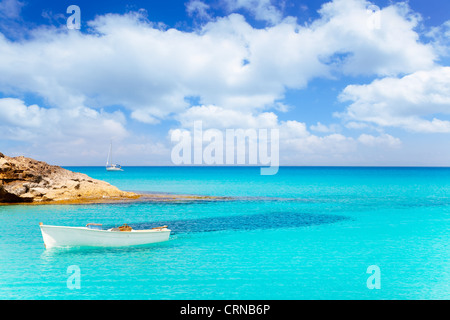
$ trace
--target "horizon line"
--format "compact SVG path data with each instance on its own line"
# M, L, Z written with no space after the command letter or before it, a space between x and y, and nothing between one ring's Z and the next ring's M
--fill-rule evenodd
M278 168L285 167L307 167L318 168L322 167L337 168L401 168L450 168L450 165L446 166L440 165L279 165ZM122 168L145 167L182 167L213 168L262 168L270 166L247 165L131 165L127 166L121 166ZM103 165L59 165L62 167L96 167L101 168L106 166Z

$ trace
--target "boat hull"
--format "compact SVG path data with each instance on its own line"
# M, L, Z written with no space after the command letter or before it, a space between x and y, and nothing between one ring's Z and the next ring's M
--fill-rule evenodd
M123 169L115 167L107 167L106 170L109 171L123 171Z
M169 238L171 230L167 229L135 230L128 232L119 231L99 230L91 229L83 227L72 227L58 226L40 225L41 231L45 246L48 249L53 247L70 246L84 246L107 247L111 247L134 246L167 241Z

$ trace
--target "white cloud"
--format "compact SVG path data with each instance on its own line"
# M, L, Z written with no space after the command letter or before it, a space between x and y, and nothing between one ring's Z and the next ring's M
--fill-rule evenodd
M346 111L338 116L345 119L369 122L385 127L400 127L411 131L422 132L450 132L450 121L438 119L440 115L450 115L450 67L437 67L430 70L416 72L401 78L390 77L376 80L367 85L350 85L345 88L340 97L341 101L351 101Z
M101 112L91 109L85 107L81 107L63 110L54 108L49 109L40 107L35 104L28 106L20 99L10 98L4 98L0 100L0 126L13 132L15 128L20 128L28 131L34 135L34 143L39 139L56 140L75 139L81 137L84 139L96 139L100 137L108 140L112 137L119 139L123 138L128 134L124 127L125 119L122 113L117 111L113 113ZM21 139L21 136L3 136L3 138Z
M212 105L206 106L195 106L189 109L177 117L182 127L187 128L192 127L194 122L199 120L203 122L205 128L215 128L219 129L232 128L273 128L277 126L278 118L273 112L266 112L258 114L256 116L249 112L245 112L227 109Z
M173 133L180 135L184 132L193 132L195 120L201 122L201 130L207 130L212 129L221 131L223 136L226 129L256 129L277 129L279 133L280 158L283 164L304 164L319 160L325 163L332 158L339 157L343 157L350 161L351 155L358 151L360 147L389 148L398 147L401 143L400 139L387 134L383 134L376 136L365 134L356 139L337 133L329 132L329 129L323 136L313 134L309 131L305 123L294 120L280 121L274 113L268 112L255 114L234 110L230 110L217 106L210 105L208 106L196 106L189 109L180 116L181 129L175 129L169 132L170 137Z
M125 127L125 116L120 112L109 113L102 111L98 111L84 107L69 109L43 108L35 104L27 106L21 99L3 98L0 102L0 135L3 141L10 140L22 143L25 142L32 145L38 146L38 151L33 150L43 158L50 154L57 157L70 152L74 158L87 153L99 155L103 161L104 153L98 154L99 146L107 145L111 139L119 141L127 137L128 133Z
M279 23L282 19L283 15L281 9L274 5L278 1L264 0L222 0L229 12L233 12L240 9L244 9L251 13L256 20L265 21L273 25Z
M25 4L26 3L15 0L3 0L1 1L0 2L0 17L11 19L15 19L19 17L22 8Z
M320 136L312 134L307 130L305 123L301 123L297 121L288 121L280 123L280 149L283 151L281 159L285 161L293 163L298 162L307 161L311 159L311 155L332 158L338 155L353 153L357 150L357 143L353 138L345 136L341 134L334 133L323 136Z
M420 43L419 36L415 30L420 20L419 16L408 9L407 5L401 3L381 9L378 13L380 18L379 25L374 27L370 24L373 13L369 9L373 7L369 1L347 0L336 0L324 4L319 12L322 18L313 22L310 28L314 31L314 39L321 42L324 49L321 55L325 61L335 65L345 73L352 75L368 74L385 75L393 75L412 72L423 69L432 67L436 56L432 46Z
M210 14L206 11L210 8L210 6L203 2L198 0L190 0L186 5L186 9L187 13L191 16L196 16L202 19L207 19L207 20L211 19L211 18Z
M316 20L309 24L299 25L294 17L283 17L281 6L268 0L231 0L226 2L231 10L250 10L256 19L269 22L263 30L251 26L242 15L234 14L212 20L192 32L161 28L147 19L144 13L112 14L100 16L89 22L89 33L48 27L34 29L27 38L13 43L0 33L0 86L3 96L22 97L30 93L42 98L46 106L27 105L22 100L8 101L16 106L1 109L3 117L3 131L13 140L12 130L17 130L17 137L36 136L38 127L49 141L62 141L69 136L80 143L97 134L103 138L114 133L122 137L129 135L125 114L104 112L108 106L122 106L131 119L151 125L175 119L181 128L198 119L204 120L205 127L220 128L232 127L279 128L287 154L295 156L299 153L320 154L351 154L361 145L395 145L395 138L388 136L351 138L337 132L338 126L325 126L319 122L309 128L319 134L312 134L302 119L279 121L276 112L286 112L294 106L287 107L283 100L288 89L305 89L311 80L322 77L335 78L346 75L390 76L366 86L348 86L342 95L343 100L352 102L343 119L359 124L370 122L383 126L389 125L425 131L449 131L450 125L445 119L424 119L432 113L446 113L446 100L447 79L438 74L431 76L437 55L433 47L420 42L416 28L421 19L403 4L394 4L382 9L379 28L367 27L369 2L362 0L335 0L323 5ZM423 79L423 100L418 102L410 102L408 85L416 88L420 80L410 82L397 76L406 74ZM187 12L207 18L208 5L198 0L192 0L186 6ZM431 109L423 108L423 102L431 102ZM405 89L394 92L394 85ZM198 106L191 106L192 97ZM432 77L426 82L426 73Z
M304 89L310 80L319 77L330 77L334 73L369 74L393 74L427 68L433 64L434 55L431 47L418 42L418 35L412 30L416 24L409 14L393 6L383 9L383 21L381 31L361 27L367 17L365 0L336 0L321 8L322 17L309 26L299 26L293 18L288 18L273 26L263 29L255 29L244 20L243 16L235 14L209 22L197 32L183 32L175 29L161 30L139 13L99 16L89 24L92 34L85 34L72 30L45 28L34 30L29 40L11 42L0 36L0 86L5 93L30 92L40 95L52 106L59 108L71 108L83 105L98 108L109 105L122 105L133 112L134 117L148 123L167 118L188 108L186 97L198 96L201 104L212 104L234 109L253 111L276 107L275 101L283 99L286 88Z
M366 134L361 134L358 139L359 142L365 145L369 146L373 146L382 145L392 147L397 147L401 145L401 140L392 136L388 134L383 134L379 136L374 136Z
M12 38L19 38L23 37L23 33L26 28L27 23L24 22L21 16L22 9L27 3L16 0L0 0L0 38L4 34Z
M316 125L311 125L310 128L313 131L325 133L336 132L340 130L340 126L337 124L331 124L327 126L319 122L318 121Z
M430 28L430 30L425 35L430 38L433 46L436 52L441 56L446 57L450 56L450 20L448 20L439 26Z

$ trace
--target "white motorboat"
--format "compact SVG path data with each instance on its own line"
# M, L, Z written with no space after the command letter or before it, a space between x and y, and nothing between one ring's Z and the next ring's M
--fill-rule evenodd
M111 141L110 147L106 164L106 170L109 171L123 171L123 170L119 164L113 164L112 161L112 143Z
M78 227L58 226L46 225L39 223L46 250L53 247L70 246L88 246L113 247L141 245L166 241L169 239L171 230L165 226L144 230L134 230L126 224L120 227L103 230L101 224L88 223L85 227Z

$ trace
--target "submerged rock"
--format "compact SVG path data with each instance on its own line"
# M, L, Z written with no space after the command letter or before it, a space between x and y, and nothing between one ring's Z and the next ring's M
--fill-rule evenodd
M22 156L18 157L8 157L0 152L0 203L48 203L71 202L78 203L113 200L128 199L138 199L140 195L130 192L122 191L106 182L94 179L84 174L73 172L57 166L50 165L46 163Z

